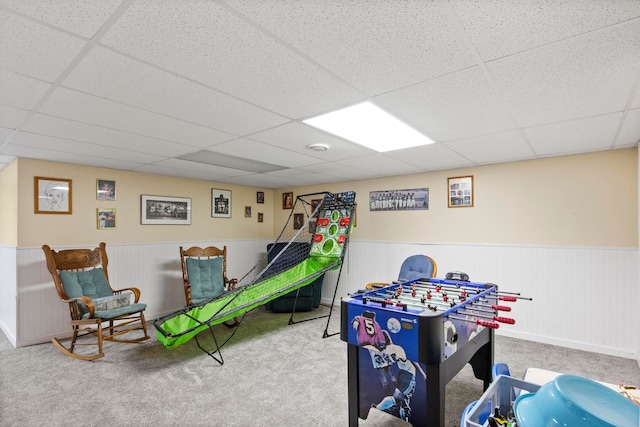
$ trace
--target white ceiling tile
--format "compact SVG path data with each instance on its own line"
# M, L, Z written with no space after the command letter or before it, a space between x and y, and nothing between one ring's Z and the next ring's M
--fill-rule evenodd
M525 135L538 155L547 156L580 153L605 149L610 147L621 119L622 113L616 113L593 118L576 120L528 128L524 129Z
M122 0L66 0L44 1L1 0L0 4L35 19L80 35L90 39L122 2Z
M0 162L6 164L11 163L15 158L14 156L2 155L0 155Z
M228 140L231 136L220 131L128 106L102 98L87 95L69 89L59 88L52 95L43 105L40 111L51 115L105 127L143 135L154 138L163 139L193 146L206 146Z
M0 9L0 59L0 69L7 70L20 74L52 82L57 78L76 56L85 44L83 40L63 33L6 12Z
M424 171L424 168L418 167L413 164L403 161L386 153L376 153L376 154L364 156L354 159L343 160L335 162L347 166L354 167L382 175L396 175L409 174Z
M640 86L637 85L635 89L635 94L631 94L635 96L634 97L631 103L631 108L640 108Z
M196 146L183 144L116 130L94 125L41 114L34 114L22 129L32 133L54 136L60 138L90 143L135 151L153 153L162 156L171 157L193 152Z
M350 87L324 71L216 3L198 3L198 7L182 2L160 2L153 0L140 0L133 5L102 39L104 44L225 92L233 93L240 99L251 100L254 104L291 118L300 118L362 99L361 95Z
M478 67L474 67L408 88L403 89L373 98L375 102L384 109L402 119L427 136L437 141L455 140L480 134L486 134L510 130L516 127L505 112L501 102Z
M0 127L12 129L16 129L19 125L24 119L29 111L16 108L0 105Z
M153 163L165 159L165 157L156 155L151 153L145 153L86 143L53 137L24 132L19 132L12 138L11 143L27 147L39 148L66 153L71 153L106 159L117 160L127 160L136 163Z
M0 142L5 142L13 132L13 130L8 128L0 127ZM2 146L0 146L0 149L2 149Z
M383 176L381 174L374 171L359 169L355 167L347 167L344 165L332 162L327 162L318 164L300 167L297 169L331 177L327 182L332 182L344 180L345 181L365 179Z
M219 144L212 147L207 151L225 154L258 161L275 165L290 167L295 167L312 164L321 163L320 159L307 155L299 154L299 153L276 147L263 143L243 138Z
M373 154L376 152L370 149L334 136L302 123L295 122L291 122L283 125L251 135L250 138L277 147L282 148L315 157L324 161L332 161L355 157L360 155ZM318 152L310 150L306 147L313 144L324 144L328 146L329 150L322 152Z
M258 1L232 0L227 3L293 46L371 96L406 86L474 65L476 60L466 47L451 21L447 12L440 2L419 1L403 2L391 2L387 0L331 2Z
M524 138L520 131L510 131L508 132L479 136L461 140L446 142L444 145L460 155L474 163L480 164L484 164L488 162L498 162L515 161L530 158L535 155L528 143Z
M470 160L463 157L453 151L441 143L437 143L424 146L410 148L392 151L386 153L387 156L392 157L408 164L412 164L425 171L446 169L463 167L473 165Z
M465 30L484 61L496 59L578 35L640 17L640 3L636 0L597 1L589 0L482 0L450 0Z
M246 175L229 179L222 180L219 182L228 182L239 185L251 186L261 188L270 188L274 189L279 188L284 188L296 186L295 181L293 180L277 176L261 174Z
M497 83L510 109L523 127L575 119L580 117L595 116L614 111L622 111L627 103L638 67L640 55L640 19L635 21L582 36L566 41L505 58L487 64L487 68Z
M128 170L134 169L141 164L134 161L104 158L79 154L23 145L7 144L4 148L3 153L14 156L27 158L44 159L55 162L75 164L105 168Z
M2 72L0 75L0 104L25 109L31 109L35 107L37 103L45 94L50 87L50 84L10 72Z
M288 119L252 105L171 73L103 48L96 48L86 56L62 84L78 90L140 108L237 135L247 134L284 123ZM245 120L249 116L253 120Z
M628 147L637 145L640 141L640 107L629 111L615 143L615 147Z
M155 164L150 165L143 165L135 169L136 172L179 177L207 181L215 181L228 178L228 175L224 174L217 174L207 171L192 169L177 169L169 168Z

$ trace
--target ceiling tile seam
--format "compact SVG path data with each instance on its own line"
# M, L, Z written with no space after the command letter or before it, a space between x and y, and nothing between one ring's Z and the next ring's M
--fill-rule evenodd
M78 124L85 125L129 135L152 139L153 140L161 141L182 146L186 149L197 151L203 150L200 147L189 145L179 141L175 141L159 137L146 135L140 133L107 126L78 120L52 114L40 112L37 112L36 114L56 119L72 122ZM60 138L78 142L86 142L88 141L79 140L72 138ZM35 132L22 130L23 132L27 132L44 136L46 135ZM234 135L231 140L226 140L219 142L222 143L237 139ZM92 143L99 146L111 147L108 145ZM95 95L85 93L85 95L96 97ZM75 91L76 90L66 87L64 88ZM208 147L214 147L217 144L214 144Z
M103 43L99 43L99 46L116 54L123 56L132 60L161 71L167 73L196 85L207 89L236 100L248 105L255 107L293 122L294 119L286 116L279 112L274 111L257 104L216 87L210 86L202 82L190 77L160 66L152 62L132 55L126 52L117 49ZM218 129L214 129L222 132L229 133ZM236 135L240 137L244 135Z
M134 153L144 155L153 154L151 155L163 157L165 158L157 161L160 161L173 158L169 156L165 156L158 154L141 151L125 149L108 145L100 144L88 141L73 139L74 138L61 137L48 134L44 134L36 132L31 131L21 130L20 133L23 134L39 136L73 142L85 145L86 146L93 146L102 148L106 148ZM101 158L105 158L113 160L120 160L120 159L101 156ZM49 150L52 151L60 151L58 150ZM13 144L18 145L17 142Z
M251 19L222 0L214 0L217 4L257 30L292 52L301 58L352 89L356 92L362 95L364 99L359 102L366 100L370 100L370 96L365 91L358 87L354 86L351 82L344 80L341 76L336 74L330 69L324 65L318 62L286 41ZM305 117L302 119L311 118L309 117Z
M459 18L454 6L447 0L441 0L445 9L463 41L474 56L478 66L482 72L502 107L503 112L509 119L521 136L533 154L537 157L538 153L534 149L531 143L524 133L520 124L514 115L512 114L513 108L507 108L508 104L493 77L488 70L483 60L471 38L467 32Z
M22 119L0 147L0 153L6 147L15 136L28 122L42 106L61 85L61 84L97 44L98 42L132 4L134 0L124 0L118 7L115 12L111 15L94 35L83 47L51 85L30 111Z
M612 149L615 148L623 128L624 123L626 120L636 95L640 89L640 64L637 71L636 75L621 117L616 130L615 134L609 147ZM640 142L640 135L637 135L637 139L635 142L636 144Z

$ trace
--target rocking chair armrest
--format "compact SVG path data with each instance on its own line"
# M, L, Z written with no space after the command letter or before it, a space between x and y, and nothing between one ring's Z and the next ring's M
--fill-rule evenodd
M228 289L235 289L238 282L238 279L236 278L228 279L225 275L224 280L225 284Z
M68 299L62 299L63 302L71 304L76 304L76 309L79 314L83 311L77 305L80 302L85 305L89 313L89 317L93 317L95 310L95 306L92 299L86 296L77 297Z
M138 303L141 293L139 289L134 287L129 287L131 288L125 288L113 291L114 295L120 294L124 292L125 291L131 291L134 295L134 303Z

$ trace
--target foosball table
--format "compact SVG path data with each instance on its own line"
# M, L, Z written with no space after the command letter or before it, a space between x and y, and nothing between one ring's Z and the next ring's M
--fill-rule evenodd
M444 426L445 386L467 363L471 364L475 377L483 381L484 390L488 389L491 379L491 369L494 362L494 331L501 323L514 324L515 320L498 314L512 310L504 302L516 301L518 297L499 293L496 284L433 278L401 282L361 291L341 301L341 339L348 343L348 379L349 427L358 426L358 418L366 419L371 408L390 413L409 422L414 426Z

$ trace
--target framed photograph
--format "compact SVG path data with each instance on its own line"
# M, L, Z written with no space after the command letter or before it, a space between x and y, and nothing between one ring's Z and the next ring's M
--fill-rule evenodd
M292 209L293 207L293 193L291 192L287 192L282 194L282 208L285 209Z
M260 223L264 222L264 216L262 212L259 212L257 217L257 222Z
M102 230L107 229L116 229L116 208L97 208L97 228Z
M293 227L296 231L297 230L301 229L304 223L304 217L302 213L295 213L294 216Z
M259 191L257 193L257 200L256 200L258 204L263 204L264 202L264 193L265 192Z
M231 190L215 189L211 189L211 198L212 202L211 209L211 216L221 218L231 218Z
M462 176L460 177L452 177L448 178L448 208L465 207L474 207L474 191L473 176Z
M252 214L252 210L251 206L245 206L244 210L245 214L244 213L245 218L251 218Z
M72 180L59 178L41 177L34 177L34 213L39 214L72 214Z
M97 200L116 200L116 185L115 181L109 180L97 179Z
M161 224L166 225L170 224L187 225L191 225L191 198L186 198L148 195L141 195L141 224Z
M370 191L369 211L396 211L419 210L429 210L429 188L417 188L415 189L389 190L381 191Z

